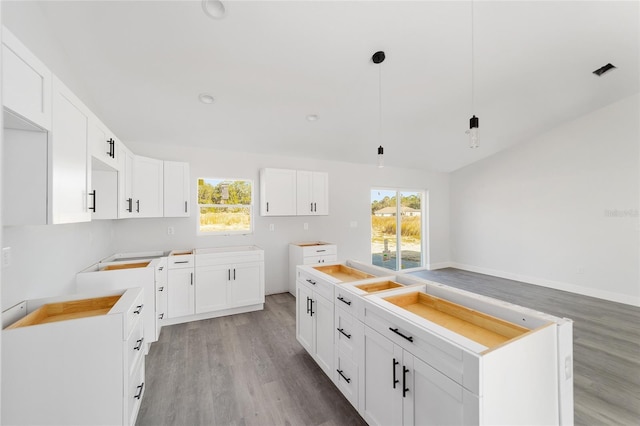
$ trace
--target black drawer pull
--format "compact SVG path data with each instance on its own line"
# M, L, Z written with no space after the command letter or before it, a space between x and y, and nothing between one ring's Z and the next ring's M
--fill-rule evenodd
M137 305L135 310L132 312L135 314L140 314L144 305L142 303L141 305Z
M410 390L406 387L406 373L409 372L409 369L404 366L403 367L403 398L406 397L406 393Z
M160 292L164 291L164 287L159 287L158 290Z
M399 381L396 377L396 367L399 363L394 357L393 359L393 363L392 367L393 375L393 388L395 389L397 383L398 385Z
M348 305L351 305L351 301L345 299L341 296L338 296L337 299Z
M318 253L323 252L326 252L326 249L320 249L315 251Z
M413 342L413 338L414 337L405 335L398 331L398 328L395 328L389 327L389 330L397 334L407 340L411 342Z
M337 328L337 332L338 331L347 338L350 339L351 339L351 335L344 332L344 329L340 328Z
M163 271L164 267L165 266L161 266L157 269L160 271Z
M140 386L139 384L137 387L138 391L134 398L139 400L141 398L143 391L144 386L144 382L142 382Z
M337 371L347 383L350 383L351 381L351 379L346 377L343 373L343 370L338 369Z
M128 202L128 208L127 206L126 211L130 212L131 214L132 210L132 198L127 198L129 199L126 199L127 204Z
M160 318L160 320L164 318L164 313L160 313L158 317L159 320Z
M313 285L316 285L316 282L310 279L306 279L306 281Z
M313 303L314 303L313 299L310 299L310 316L313 316L314 313L313 308Z
M144 338L142 338L136 341L137 345L132 349L137 350L139 351L141 349Z
M187 261L175 261L174 264L184 264L189 263L188 259Z

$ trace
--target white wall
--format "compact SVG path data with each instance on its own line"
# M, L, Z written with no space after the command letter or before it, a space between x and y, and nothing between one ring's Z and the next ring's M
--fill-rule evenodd
M296 158L224 151L209 149L127 142L127 146L136 154L167 160L186 161L190 163L192 182L192 204L197 202L197 177L247 178L253 180L255 197L254 214L254 233L247 236L197 236L196 232L198 220L196 209L190 218L128 219L115 222L117 251L131 251L211 247L256 244L265 250L267 294L287 291L288 269L288 246L290 242L321 240L338 244L339 259L370 260L370 190L374 187L397 187L428 190L430 202L429 217L432 230L428 237L431 253L430 263L435 264L449 261L448 223L449 195L448 174L388 168L379 169L374 165L361 165ZM329 216L311 217L260 217L258 205L259 188L258 172L264 167L325 171L329 172ZM167 235L167 226L175 227L175 235ZM357 221L357 228L350 228L350 221ZM269 224L275 224L275 231L269 231ZM307 232L303 228L304 223L310 224Z
M113 237L113 221L96 221L94 222L62 225L16 226L3 228L3 247L11 247L12 254L11 265L2 269L2 311L23 300L61 295L75 292L75 277L76 273L114 252Z
M454 265L462 268L640 306L639 192L640 97L635 95L568 123L534 139L452 173L451 178L451 246Z

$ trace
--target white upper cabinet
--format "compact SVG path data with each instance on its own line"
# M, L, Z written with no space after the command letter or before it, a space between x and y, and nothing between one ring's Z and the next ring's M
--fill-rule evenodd
M91 117L89 129L90 151L90 155L94 158L117 170L118 168L118 156L120 149L120 145L116 138L98 118L92 115Z
M266 168L260 170L260 216L296 216L296 170Z
M134 209L133 182L134 176L133 172L134 162L134 154L123 145L122 144L118 158L119 167L118 182L118 218L125 218L134 217Z
M324 172L318 172L297 170L296 174L297 180L296 188L297 186L297 215L328 215L328 173Z
M190 177L189 164L184 162L164 161L164 217L189 217L190 213L190 208L189 204L190 198Z
M88 151L88 133L90 112L78 98L61 82L54 75L53 80L53 111L52 130L50 137L51 174L49 183L51 190L51 215L53 224L91 221L91 214L88 208L88 194L91 181Z
M162 217L164 208L163 199L163 161L146 157L134 155L133 173L134 177L133 182L133 192L134 198L133 207L134 217Z
M50 130L52 123L51 107L52 75L49 69L41 62L9 31L3 27L2 32L2 101L5 108L45 130ZM10 114L5 120L5 126L9 125L12 118Z

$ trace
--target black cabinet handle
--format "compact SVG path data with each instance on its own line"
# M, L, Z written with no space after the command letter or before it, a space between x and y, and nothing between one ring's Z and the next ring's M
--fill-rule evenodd
M164 266L161 266L157 269L160 271L162 271L164 268Z
M164 287L159 287L158 290L159 291L161 292L164 291Z
M310 306L311 304L310 312L310 316L313 316L314 312L313 310L313 306L314 300L312 299L310 299Z
M393 363L392 367L393 375L393 386L394 390L396 388L396 384L400 382L399 381L396 377L396 367L399 363L394 357L393 359Z
M414 337L405 335L398 331L398 328L395 328L389 327L389 330L393 332L402 337L410 342L413 342L413 338Z
M95 214L96 210L96 190L94 190L88 195L92 196L93 202L93 206L88 208L88 210L90 210L94 212Z
M228 269L228 281L232 280L231 279L231 269Z
M140 399L142 395L144 386L144 382L142 382L141 385L137 386L138 392L134 397L136 399Z
M187 261L175 261L174 264L184 264L189 263L188 259Z
M158 317L158 319L163 319L164 315L164 313L160 313Z
M337 299L346 304L350 306L351 305L351 301L345 299L341 296L338 296Z
M313 285L316 285L316 282L310 279L306 279L306 281Z
M139 214L140 210L140 200L136 200L137 208L136 212L137 211Z
M313 203L310 203L310 211L313 212Z
M317 206L315 202L313 204L314 208L314 212L317 212Z
M316 253L326 252L326 249L320 249L315 251L318 252Z
M236 280L236 270L234 267L233 272L233 280Z
M185 213L189 212L188 211L188 203L189 202L185 201Z
M115 142L111 137L107 142L109 145L109 150L107 153L109 157L114 158L115 158Z
M350 339L351 339L351 335L344 332L344 329L340 328L337 328L337 332L338 331L347 338Z
M269 212L269 202L266 202L266 211Z
M126 210L131 213L132 211L132 198L128 198L129 199L126 199L127 204L128 202L128 208Z
M142 304L136 306L136 310L133 311L134 314L140 314L142 311L142 309L144 305Z
M194 275L192 271L190 274L190 284L193 285L194 283Z
M132 349L139 351L141 349L144 338L142 338L136 341L137 345Z
M406 393L410 390L406 387L406 373L409 372L409 369L404 366L403 367L403 398L406 397Z
M308 296L306 299L307 304L306 307L306 312L308 315L310 311L309 304L310 299Z
M337 371L344 380L348 383L350 383L351 379L346 377L343 373L343 370L338 369Z

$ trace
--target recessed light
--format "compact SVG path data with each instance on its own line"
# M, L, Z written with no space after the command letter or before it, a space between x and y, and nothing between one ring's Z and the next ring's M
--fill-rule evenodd
M601 76L611 70L615 69L616 67L610 63L607 64L592 72L594 74L600 77Z
M202 0L202 7L205 14L211 18L216 19L222 19L226 14L226 10L224 4L219 0Z
M311 122L317 121L319 119L318 115L314 114L310 114L306 116L306 119Z
M198 97L200 101L201 102L205 104L211 104L214 102L214 98L212 95L204 93L203 93L198 96Z

